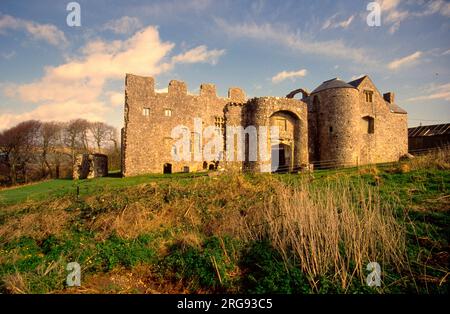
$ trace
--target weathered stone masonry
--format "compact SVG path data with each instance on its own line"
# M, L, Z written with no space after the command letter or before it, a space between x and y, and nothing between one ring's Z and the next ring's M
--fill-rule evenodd
M407 153L407 113L394 103L393 93L388 93L382 96L367 76L348 83L335 79L324 82L310 94L301 88L286 97L265 97L246 99L245 94L240 88L229 88L227 99L218 97L214 84L201 84L199 96L188 94L186 83L173 80L169 84L167 93L155 93L153 78L127 74L125 81L125 125L122 131L122 172L126 176L148 173L179 172L215 168L218 164L226 168L231 167L253 171L264 169L274 169L272 163L275 153L280 162L280 166L287 170L293 170L308 166L311 163L327 165L331 162L342 166L392 161ZM267 143L272 159L267 161L248 161L248 142L246 148L246 162L232 162L213 160L189 161L174 161L171 154L175 140L171 136L171 131L175 126L184 125L190 130L192 144L199 135L194 132L194 118L202 118L203 127L214 125L223 130L224 146L221 153L227 161L226 140L226 126L241 126L245 128L249 126L279 126L280 138L276 143L269 138ZM298 90L304 95L301 100L292 98Z

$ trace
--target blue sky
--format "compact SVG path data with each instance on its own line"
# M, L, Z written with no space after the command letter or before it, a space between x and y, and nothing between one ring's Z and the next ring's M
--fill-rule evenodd
M155 76L158 88L162 92L172 78L187 82L189 91L196 94L201 83L216 83L219 96L226 96L228 87L238 86L244 89L248 97L261 96L284 96L291 90L302 87L311 91L323 81L335 77L348 81L366 74L370 76L381 92L395 91L397 103L409 112L410 125L450 122L450 2L442 0L378 0L381 7L381 26L369 27L366 21L368 1L230 1L196 0L174 1L77 1L81 8L81 27L69 27L66 22L68 1L45 1L1 0L0 8L0 130L22 121L33 118L43 120L67 120L78 117L105 121L118 127L123 125L123 94L125 73Z

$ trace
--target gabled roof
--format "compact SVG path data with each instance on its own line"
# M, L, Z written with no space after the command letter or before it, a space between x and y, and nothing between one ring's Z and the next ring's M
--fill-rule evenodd
M389 108L390 112L395 113L403 114L407 114L407 112L395 103L390 103L387 101L385 101L386 104ZM374 87L376 90L376 88L373 82L371 81L369 76L367 75L365 75L361 77L347 83L355 87L356 88L358 88L365 79L368 79Z
M360 87L359 86L366 77L367 77L369 76L365 75L361 77L352 81L351 81L347 83L355 87L356 88Z
M355 87L343 81L338 78L335 78L325 81L315 89L311 92L311 94L322 91L327 89L336 88L355 88Z
M390 103L386 101L385 102L386 104L389 108L392 113L408 114L407 113L407 111L406 111L396 104L394 103Z
M450 123L446 123L448 124L439 124L435 125L421 126L410 128L408 130L408 137L430 136L443 135L450 135Z

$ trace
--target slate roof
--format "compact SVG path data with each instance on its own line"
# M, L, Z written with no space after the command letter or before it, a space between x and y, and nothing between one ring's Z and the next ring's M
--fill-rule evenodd
M399 106L398 105L394 103L390 103L386 101L385 102L386 104L389 108L392 113L393 113L407 114L407 112Z
M315 89L311 92L311 94L328 89L335 88L355 88L355 87L343 81L338 78L333 78L333 79L325 81Z
M359 86L363 80L368 76L366 75L363 76L350 82L347 83L349 84L355 87L355 88L359 87Z

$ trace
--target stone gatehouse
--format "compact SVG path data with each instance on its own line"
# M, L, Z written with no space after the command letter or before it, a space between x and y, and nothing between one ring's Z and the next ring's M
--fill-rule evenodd
M262 97L247 99L243 90L236 87L229 88L227 98L217 97L215 84L202 84L198 96L188 93L186 83L174 80L169 83L167 94L154 92L154 78L127 74L125 81L125 125L122 131L122 170L124 177L148 173L190 172L221 167L257 171L297 171L312 164L325 167L346 166L395 161L408 152L407 113L395 104L393 92L381 94L367 75L347 83L336 78L324 82L310 93L303 89L296 90L283 97ZM259 130L268 129L267 137L259 141L258 151L267 146L267 158L251 159L250 134L240 139L228 133L230 129L240 127L246 130L253 128ZM223 141L213 158L193 158L197 151L202 151L208 145L203 133L208 126L213 126ZM190 144L186 149L192 158L185 160L174 160L173 155L178 139L172 136L174 128L182 126L188 134ZM242 159L234 158L238 152L237 146L241 140L244 145ZM278 131L278 136L274 139L272 132L274 126ZM302 93L301 99L294 98L297 93ZM237 139L230 144L230 139Z

